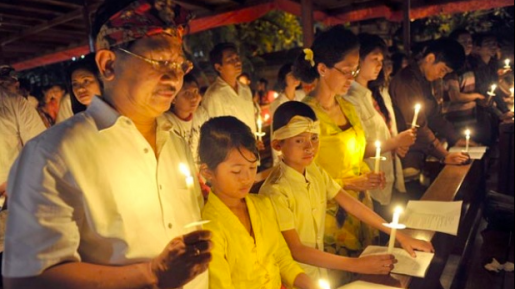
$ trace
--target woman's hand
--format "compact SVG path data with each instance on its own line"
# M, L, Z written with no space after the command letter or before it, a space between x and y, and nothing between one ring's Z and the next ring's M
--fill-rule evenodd
M435 250L433 246L430 242L415 239L407 235L401 234L403 233L398 233L397 238L403 249L405 250L414 258L416 257L416 253L415 250L425 252L430 252L434 254Z
M379 188L384 189L386 185L386 180L385 173L381 172L377 174L372 172L363 175L346 181L345 184L346 184L345 189L349 190L358 191L366 191L375 190Z
M398 262L393 255L374 255L372 256L368 256L357 258L353 267L356 270L352 270L352 272L361 274L378 275L389 275L394 268L394 265Z
M396 136L396 141L397 147L410 147L415 144L417 136L417 132L415 127L415 129L410 129L400 133L400 134Z

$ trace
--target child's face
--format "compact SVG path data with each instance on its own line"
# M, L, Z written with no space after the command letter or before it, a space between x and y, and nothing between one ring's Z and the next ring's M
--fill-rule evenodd
M288 165L294 168L304 170L305 168L313 163L314 159L318 152L319 148L319 135L307 132L292 138L290 138L280 142L276 142L274 146L275 149L279 149L282 153L284 162Z
M238 199L243 199L249 194L256 179L258 162L255 155L247 149L241 148L240 150L232 149L228 155L225 161L218 166L215 171L207 170L207 179L212 183L214 191L217 195L223 198Z
M183 87L177 96L175 100L174 106L174 110L183 112L191 114L197 110L202 98L199 92L199 88L196 83L184 83Z

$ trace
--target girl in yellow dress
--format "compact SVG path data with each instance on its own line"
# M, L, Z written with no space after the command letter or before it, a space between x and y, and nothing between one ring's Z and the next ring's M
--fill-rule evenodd
M359 70L359 40L353 33L345 29L343 25L337 25L320 34L315 41L311 49L306 49L297 60L294 67L294 74L303 81L311 83L318 78L318 84L305 101L315 112L320 122L320 149L316 162L351 195L370 208L374 207L368 191L385 186L384 173L374 174L364 161L366 142L365 135L359 118L353 106L342 97L347 93ZM325 234L325 250L331 253L351 257L359 255L364 248L375 242L379 232L371 228L354 217L349 215L333 201L328 204ZM335 272L339 276L332 276L333 284L347 283L353 276Z
M270 200L266 197L249 194L256 177L259 155L254 135L245 124L233 117L223 117L210 120L202 127L199 148L202 175L212 184L212 190L202 214L204 220L212 221L204 227L213 233L213 260L209 267L210 289L280 289L283 285L287 288L316 289L316 285L303 271L293 259L290 251L278 227L276 216Z

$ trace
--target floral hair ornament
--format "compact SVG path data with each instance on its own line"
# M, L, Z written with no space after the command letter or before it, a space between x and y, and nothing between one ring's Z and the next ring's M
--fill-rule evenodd
M102 26L96 40L96 51L109 49L143 38L161 34L167 34L181 41L184 33L185 27L190 19L188 13L180 6L176 4L171 0L136 0L125 8L114 15Z
M310 62L311 67L315 67L316 64L314 60L314 52L310 49L308 48L303 50L305 54L305 60Z
M275 131L273 135L273 140L279 140L279 141L295 137L304 133L320 134L320 121L314 121L310 118L299 116L294 116L287 125Z

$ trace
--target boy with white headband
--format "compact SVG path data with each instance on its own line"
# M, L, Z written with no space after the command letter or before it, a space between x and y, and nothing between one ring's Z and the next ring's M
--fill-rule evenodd
M305 104L297 102L288 102L279 107L274 117L273 149L282 152L283 158L281 163L273 171L259 192L270 197L276 212L280 228L294 258L313 280L327 278L327 269L364 274L389 274L397 261L392 255L384 255L359 258L347 258L324 252L324 233L326 213L326 205L329 200L335 199L346 212L355 216L362 221L388 234L391 231L382 225L385 221L371 210L349 195L320 167L314 163L319 147L320 125L313 110ZM400 234L397 238L404 248L415 257L414 249L421 249L430 244ZM331 284L335 286L343 284Z

